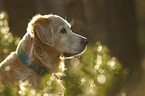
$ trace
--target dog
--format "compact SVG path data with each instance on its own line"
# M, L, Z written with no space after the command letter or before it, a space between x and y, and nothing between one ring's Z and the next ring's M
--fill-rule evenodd
M65 20L61 17L57 15L54 15L50 14L48 15L38 15L34 16L30 22L28 23L27 32L19 43L15 52L12 52L5 60L1 62L0 67L0 76L1 82L5 83L10 82L12 83L20 81L28 80L32 87L37 87L39 84L43 76L48 73L56 73L63 70L61 70L61 65L63 64L63 60L59 57L69 58L73 58L74 56L82 54L85 50L88 42L87 38L84 37L80 35L73 33L71 29L71 25Z

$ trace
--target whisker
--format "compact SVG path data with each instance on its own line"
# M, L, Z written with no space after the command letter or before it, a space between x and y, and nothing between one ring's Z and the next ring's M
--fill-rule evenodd
M74 23L75 21L75 17L70 23L71 27Z

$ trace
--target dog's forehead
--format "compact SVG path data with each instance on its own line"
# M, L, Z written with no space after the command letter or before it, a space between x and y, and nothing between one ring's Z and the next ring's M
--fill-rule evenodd
M51 18L50 19L55 21L59 23L63 23L61 24L68 26L70 29L71 26L66 20L61 17L57 15L47 15L47 18Z

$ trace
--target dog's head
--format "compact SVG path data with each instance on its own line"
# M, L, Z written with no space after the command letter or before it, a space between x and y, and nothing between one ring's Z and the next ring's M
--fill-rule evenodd
M86 48L86 46L88 42L88 40L84 37L77 34L73 33L71 29L71 25L65 20L59 16L55 15L38 15L34 17L33 18L29 24L28 28L28 32L32 32L30 33L33 37L34 33L36 33L42 43L43 43L54 48L62 54L63 56L68 57L74 56L79 54L83 53Z

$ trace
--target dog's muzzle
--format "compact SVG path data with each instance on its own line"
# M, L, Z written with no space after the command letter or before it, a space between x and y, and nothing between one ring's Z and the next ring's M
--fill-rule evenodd
M81 36L80 41L80 43L81 47L79 51L76 53L69 53L65 52L64 51L63 56L67 57L71 57L77 55L81 55L79 54L83 53L86 48L86 47L88 44L88 40L86 38L82 38Z
M88 44L88 40L85 38L81 38L81 43L83 46L87 46Z

